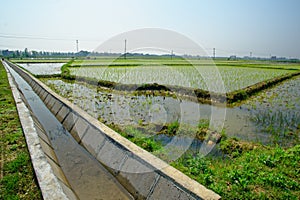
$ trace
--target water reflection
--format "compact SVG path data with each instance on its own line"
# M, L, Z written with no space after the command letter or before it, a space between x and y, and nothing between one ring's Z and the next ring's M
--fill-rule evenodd
M61 72L61 66L65 64L66 63L18 63L18 65L24 68L32 73L32 74L37 75L45 75L60 74Z
M205 104L201 104L170 96L140 95L135 95L131 93L118 92L113 90L96 88L97 87L81 83L69 83L65 81L56 79L51 79L44 82L61 95L80 107L94 117L107 124L111 124L113 123L124 127L132 125L137 125L150 126L154 123L162 126L167 123L171 123L176 121L182 124L187 124L193 127L197 127L200 120L211 120L212 106ZM250 141L268 142L269 136L258 131L256 126L251 119L249 115L249 110L242 107L229 108L213 107L216 112L220 111L220 113L225 112L221 109L227 109L224 127L228 136L235 137Z

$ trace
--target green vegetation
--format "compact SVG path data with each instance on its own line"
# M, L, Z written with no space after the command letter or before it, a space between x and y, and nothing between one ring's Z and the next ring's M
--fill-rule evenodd
M300 72L298 71L296 72L280 76L278 76L274 78L260 82L242 89L237 90L232 92L227 93L227 102L230 103L239 102L243 100L245 100L249 97L263 90L271 87L285 80L292 78L292 77L300 75Z
M295 146L286 150L280 147L267 147L255 144L239 141L231 139L221 141L221 149L227 153L225 158L216 158L202 157L195 155L186 155L170 164L197 181L221 195L223 199L300 199L300 145Z
M222 152L223 156L219 157L202 157L198 155L187 153L177 160L172 162L171 165L180 170L192 178L221 195L223 199L300 199L300 145L291 146L287 149L276 145L268 146L264 146L260 144L243 141L233 138L227 138L223 132L221 141L218 145L218 149ZM233 105L254 95L285 80L289 79L299 74L299 64L275 63L261 62L253 63L238 61L217 61L216 64L223 78L228 81L226 88L236 88L227 93L227 101ZM163 145L153 140L153 136L149 130L157 130L154 128L150 129L142 126L129 126L123 130L112 126L122 135L143 148L168 161ZM80 75L85 74L90 78L93 71L94 78L97 80L97 70L103 78L103 73L107 73L107 80L111 81L120 80L124 81L120 74L125 74L131 71L135 72L138 61L126 61L127 63L120 61L107 69L104 62L99 68L96 62L92 63L87 63L85 67L77 68L70 68L70 72L75 74L79 70L88 70ZM169 136L188 135L189 129L184 127L186 131L178 130L179 124L175 122L161 127L157 134L164 134ZM202 141L208 137L209 130L207 121L199 122L196 138ZM170 64L175 69L189 70L182 61L176 61L178 65ZM153 68L149 65L135 73L142 76L144 72L148 75ZM197 97L207 98L210 95L198 89ZM291 118L298 120L295 115L290 116L280 115L283 122L287 121ZM266 117L256 115L257 120L264 121ZM137 80L132 72L127 78ZM170 75L178 84L178 78ZM296 132L292 135L296 137L300 133ZM287 134L291 135L291 131L289 129ZM297 105L290 105L295 109ZM145 133L149 134L149 137L145 137ZM278 120L274 116L272 120ZM164 59L162 62L168 63ZM280 143L278 139L276 144ZM293 93L298 94L295 90ZM288 91L285 87L284 91ZM266 102L265 98L262 102Z
M171 60L169 56L165 57L154 57L141 56L134 58L135 57L128 58L130 59L125 59L122 57L103 57L95 59L91 59L81 60L78 59L74 61L71 65L72 67L87 66L118 66L122 67L127 66L135 66L156 64L161 65L167 64L170 65L172 64L177 65L187 65L189 62L184 59L180 57L176 57Z
M73 80L82 81L93 85L121 90L133 91L136 90L150 90L171 91L191 97L197 97L200 102L205 103L213 103L209 101L212 94L216 103L223 103L225 100L224 92L226 91L227 103L230 104L244 100L254 95L258 92L273 86L276 84L299 74L300 66L294 63L275 63L252 61L225 61L220 60L216 61L215 65L209 60L186 60L177 58L173 60L167 59L151 59L120 59L114 60L110 59L94 60L72 60L62 67L62 77L69 80ZM223 92L220 81L216 80L216 73L220 73L225 87ZM206 82L208 81L211 83L209 91ZM217 94L220 92L224 94Z
M220 194L223 199L298 199L300 195L300 144L288 149L284 149L278 146L272 147L259 144L242 141L234 138L228 138L222 133L222 137L219 148L223 156L215 157L203 157L197 154L186 153L178 159L171 162L171 165L178 169L200 183ZM115 125L109 125L114 129L134 143L148 151L153 153L166 161L170 161L167 153L162 144L154 140L153 135L146 137L144 132L148 130L138 126L129 126L122 130ZM169 135L174 135L174 129L178 129L179 125L175 122L163 128L162 131ZM201 121L198 126L199 130L208 132L208 121Z
M236 61L222 61L218 60L220 61L216 61L216 65L219 66L230 66L235 67L254 68L258 68L273 69L277 69L296 70L300 70L300 67L299 62L290 62L266 61L244 61L240 60Z
M106 124L113 129L122 134L121 135L135 143L136 143L134 138L143 139L153 139L153 136L159 135L161 134L172 137L172 136L189 137L195 138L200 141L203 141L208 138L213 140L211 132L212 132L209 128L209 124L208 120L200 120L197 127L192 127L191 125L179 123L177 120L171 123L167 123L163 125L155 124L145 124L131 125L121 126L114 123ZM222 134L218 135L219 137L223 136L223 132ZM103 122L103 119L98 119Z
M74 77L70 75L70 72L69 67L73 61L74 60L71 60L69 61L61 67L61 77L67 79L71 80L75 78Z
M280 69L287 69L296 70L300 70L299 61L292 62L292 61L288 62L263 60L257 61L259 60L237 60L235 61L223 59L217 59L213 60L204 58L198 59L195 58L187 59L181 57L177 57L172 59L169 57L150 57L144 56L146 57L132 57L128 59L123 59L123 57L103 57L95 59L89 59L81 60L77 59L73 62L71 66L75 67L84 66L124 66L131 66L152 65L156 65L179 66L185 66L189 65L200 66L210 66L214 65L219 66L245 67L250 68L257 68Z
M11 90L8 83L6 72L1 62L0 65L0 102L0 135L1 161L0 199L23 199L27 200L38 199L42 199L41 193L37 184L25 140L22 131Z
M223 84L216 78L219 72L220 73L226 92L230 92L248 87L257 83L290 73L294 72L294 70L290 70L257 68L249 68L225 66L219 66L215 67L211 66L191 66L187 65L181 66L174 66L166 65L162 66L152 65L144 65L140 66L114 66L88 67L86 66L82 67L70 68L70 73L76 77L76 78L83 77L93 78L97 80L101 80L125 84L133 84L156 83L168 86L176 86L193 88L197 89L208 90L207 82L209 81L211 85L210 91L215 92L222 92L218 84Z
M109 124L110 127L119 133L124 137L128 139L132 142L136 144L146 150L150 152L153 152L158 150L162 148L162 145L158 142L155 141L153 137L149 136L148 137L139 129L135 127L131 126L126 127L123 131L119 126L113 124Z
M299 110L300 96L299 98L300 92L299 88L300 86L300 76L296 76L287 81L284 82L271 89L261 92L257 95L251 98L244 102L241 106L248 110L251 121L259 127L261 127L259 131L263 133L267 133L269 135L273 138L275 143L281 146L291 146L299 143L300 137L299 138L300 130L300 115Z
M68 80L75 80L85 82L89 84L104 87L125 91L162 91L167 93L158 93L161 95L168 95L169 91L189 97L194 100L196 96L201 103L215 104L222 103L226 100L228 105L233 105L249 98L262 90L269 88L283 81L300 74L300 66L296 63L290 63L259 61L234 61L216 60L214 64L211 60L196 60L198 59L187 60L180 58L171 59L167 58L153 59L148 58L138 59L123 59L121 58L115 59L109 58L85 60L69 60L61 69L61 74L35 75L39 78L48 78L61 77ZM219 72L221 76L226 90L222 90L222 83L215 78ZM209 90L206 82L211 82ZM210 102L212 96L215 98ZM38 59L31 61L38 62Z
M137 111L140 116L136 118L137 124L126 124L122 126L106 121L112 117L114 111L107 106L115 94L109 90L108 94L101 91L99 86L122 90L170 90L182 94L194 92L198 98L208 99L210 95L203 84L194 73L195 68L182 59L120 59L113 61L108 58L100 60L72 60L62 67L62 79L81 81L96 86L96 94L85 88L81 91L80 86L71 81L74 87L70 86L63 82L55 82L55 90L75 103L77 99L81 99L83 103L77 105L88 111L96 113L99 120L105 123L125 137L139 146L163 159L192 178L221 195L223 199L300 199L300 145L292 146L296 143L291 144L286 147L275 145L280 145L283 138L294 139L299 138L299 114L293 114L294 112L281 113L284 109L270 111L265 108L270 106L269 96L265 96L260 99L262 103L261 109L252 116L253 120L270 127L272 135L280 135L274 144L267 146L257 143L252 143L232 138L227 138L224 132L216 134L209 129L209 121L205 120L199 122L198 126L192 127L176 122L161 125L147 124L142 117L143 109L147 110L147 106L154 104L153 100L147 98L145 104L132 94L133 103L127 102L119 105L123 106L128 104L132 111ZM299 63L286 63L259 61L233 61L217 60L216 65L225 83L227 94L227 101L233 106L254 95L285 80L289 79L299 74ZM192 136L200 141L208 140L216 143L221 155L213 157L205 157L187 152L177 160L170 160L162 142L155 138L161 134L168 137L179 136L188 137L192 132L197 134ZM291 86L284 87L282 91L294 94L292 101L299 102L298 82L292 82ZM193 64L209 77L211 63L204 61L193 60ZM299 108L297 103L285 102L293 110ZM91 110L92 101L96 102L97 110ZM179 74L183 74L189 82L184 82ZM74 96L73 91L79 92L82 96ZM282 99L277 105L280 107L286 99ZM153 77L157 76L157 71L160 72L158 81ZM258 103L253 103L252 107L258 107ZM162 70L162 65L166 66L166 71ZM163 92L157 95L164 96ZM245 107L250 110L255 108ZM278 128L273 124L278 123ZM279 129L285 133L279 133ZM293 127L284 125L291 125L292 122ZM144 81L149 80L150 84ZM218 97L222 101L222 96ZM285 97L284 93L280 96Z

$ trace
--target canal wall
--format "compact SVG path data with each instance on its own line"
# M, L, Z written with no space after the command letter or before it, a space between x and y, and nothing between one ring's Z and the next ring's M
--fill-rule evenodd
M71 134L76 141L104 166L110 171L112 175L116 177L119 182L137 199L220 199L220 196L197 182L188 177L163 161L124 138L114 131L76 106L52 91L52 90L27 72L12 63L7 62L10 66L22 76L26 80L48 108Z
M32 115L32 113L24 96L19 90L17 85L14 80L8 68L4 65L7 72L8 79L16 105L20 121L26 141L30 154L31 160L39 186L44 200L61 199L59 200L77 199L76 195L72 190L61 169L58 163L53 149L50 144L49 140L46 133L38 121L36 117Z

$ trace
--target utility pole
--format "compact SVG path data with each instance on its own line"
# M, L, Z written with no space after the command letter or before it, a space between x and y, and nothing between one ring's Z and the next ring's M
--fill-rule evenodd
M214 49L213 47L213 59L215 59L216 51L215 47Z
M125 38L125 42L124 55L124 59L126 59L126 46L127 40Z
M171 52L171 61L173 57L173 49Z
M77 54L79 50L78 47L78 40L76 40L76 46Z
M252 52L250 52L250 58L252 58Z

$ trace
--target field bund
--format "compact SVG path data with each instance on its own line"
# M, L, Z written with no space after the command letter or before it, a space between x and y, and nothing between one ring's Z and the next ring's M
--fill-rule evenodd
M21 75L30 85L35 92L41 99L47 107L56 117L64 127L82 147L86 149L89 153L103 165L135 199L220 199L219 195L208 189L203 186L148 152L137 146L86 113L76 106L52 91L46 86L28 73L11 63L7 63Z

